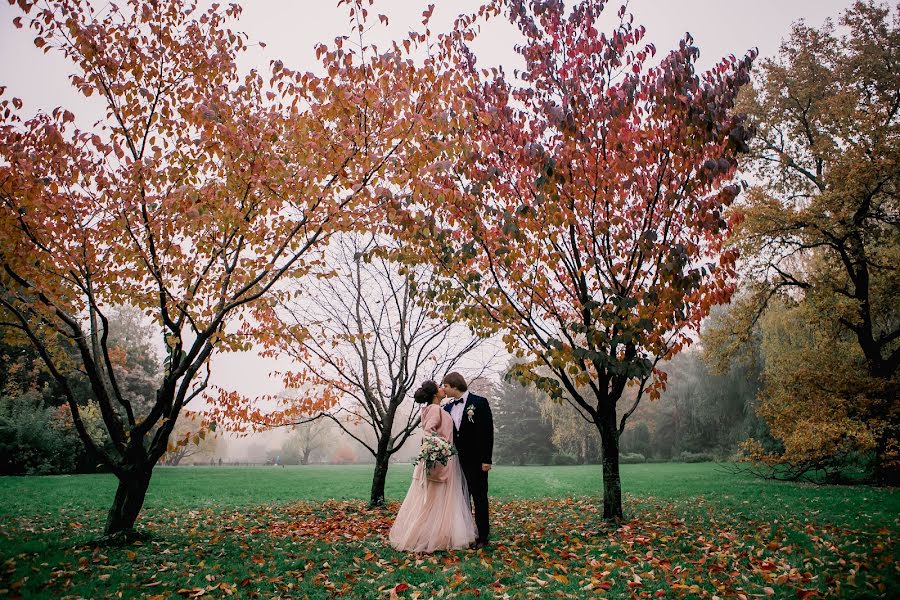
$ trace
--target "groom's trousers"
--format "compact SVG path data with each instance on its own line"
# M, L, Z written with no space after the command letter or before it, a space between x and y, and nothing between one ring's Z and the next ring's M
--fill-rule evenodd
M482 463L462 463L462 467L474 508L475 521L478 532L478 541L488 543L490 533L488 495L488 473L482 470Z

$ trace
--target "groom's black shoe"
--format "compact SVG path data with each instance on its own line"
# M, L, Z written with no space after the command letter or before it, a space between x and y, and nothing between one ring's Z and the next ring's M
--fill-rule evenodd
M477 540L474 546L474 549L477 550L484 549L488 544L489 543L485 540Z

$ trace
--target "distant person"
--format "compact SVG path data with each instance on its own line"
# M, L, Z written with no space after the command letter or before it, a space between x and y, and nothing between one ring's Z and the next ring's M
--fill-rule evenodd
M447 455L453 451L454 425L452 415L441 408L440 403L445 394L434 381L425 381L414 394L415 402L422 405L421 422L423 433L423 455L429 452L428 447L439 449L431 455L446 457L446 464L435 463L430 469L424 460L418 462L415 467L411 484L389 534L390 545L398 550L412 552L426 552L467 548L475 542L477 533L469 502L465 478L457 454Z

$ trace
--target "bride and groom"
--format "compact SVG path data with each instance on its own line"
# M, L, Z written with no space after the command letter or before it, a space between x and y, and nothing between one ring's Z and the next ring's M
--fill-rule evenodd
M445 376L440 387L433 381L427 381L415 392L414 400L422 405L421 424L425 436L436 435L455 446L457 454L449 457L446 465L437 464L428 470L423 460L417 463L409 490L401 506L389 536L390 543L397 551L426 552L474 547L478 549L487 545L489 536L488 476L490 470L494 431L491 411L486 398L470 393L464 377L453 371Z

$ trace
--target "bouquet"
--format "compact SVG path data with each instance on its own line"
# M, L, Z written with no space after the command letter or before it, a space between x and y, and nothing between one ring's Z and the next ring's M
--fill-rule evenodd
M457 453L456 448L435 432L423 439L421 447L421 452L414 462L424 462L426 470L431 470L436 464L447 465L449 458Z

